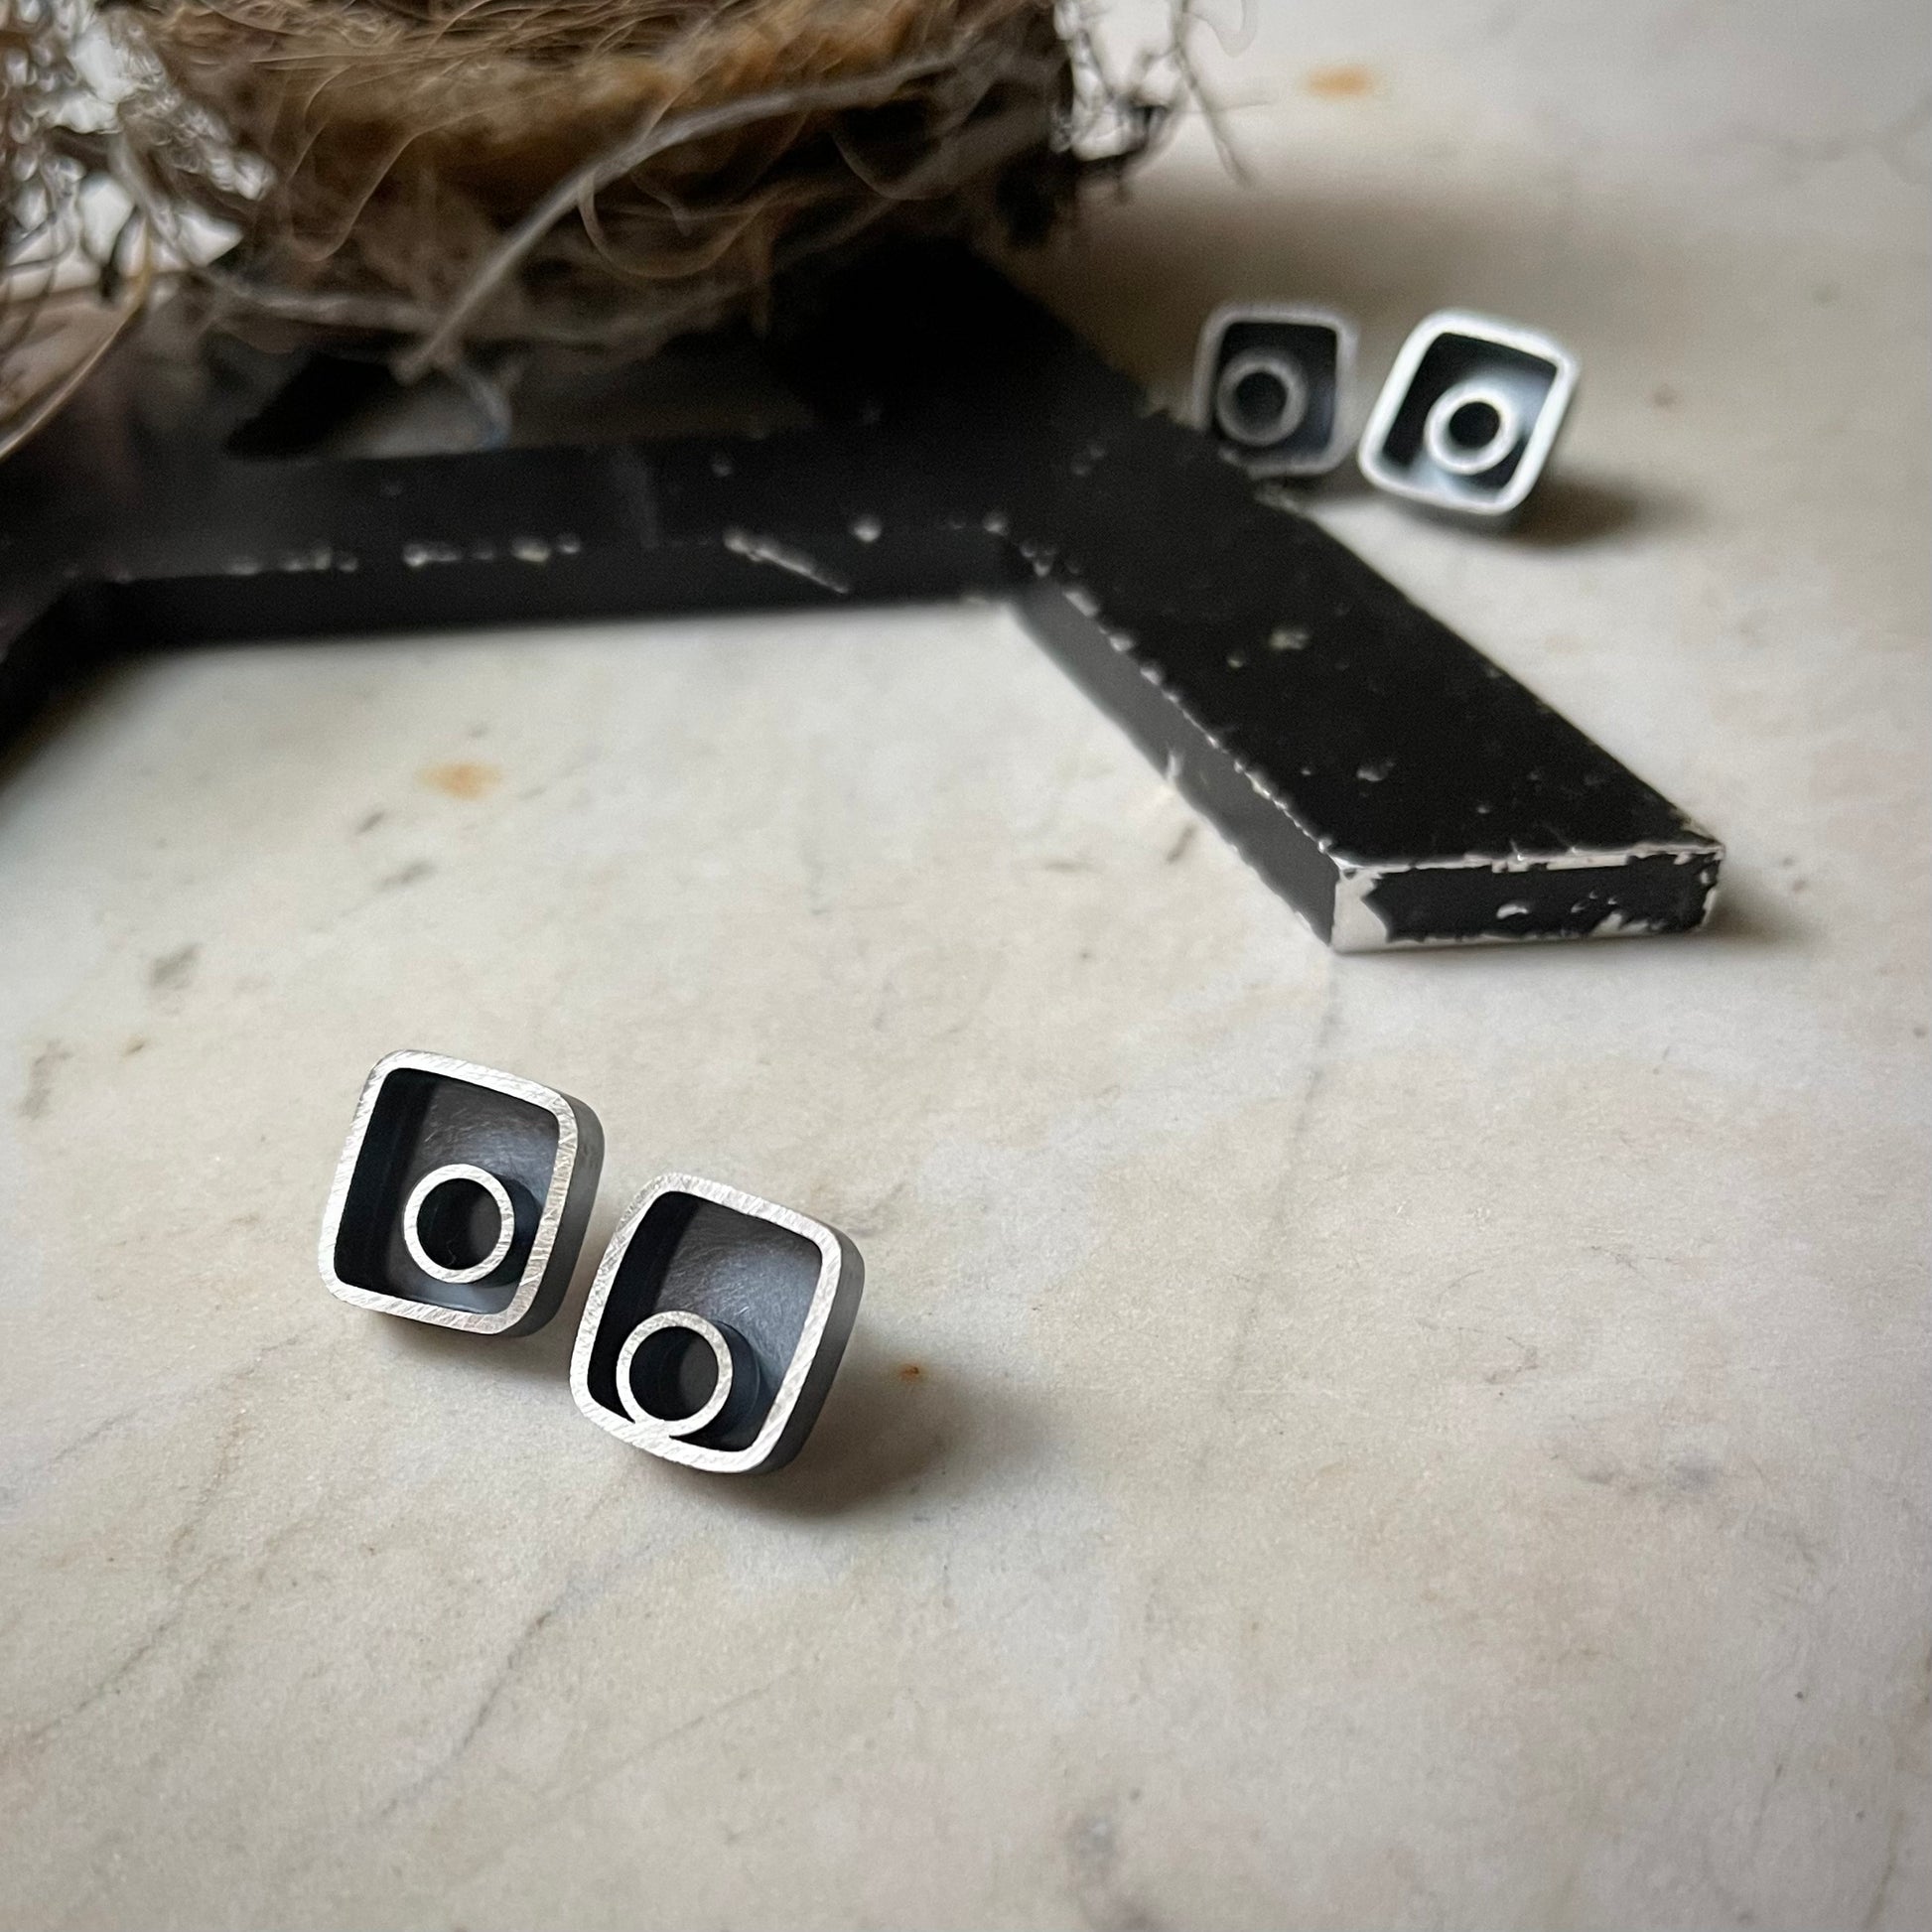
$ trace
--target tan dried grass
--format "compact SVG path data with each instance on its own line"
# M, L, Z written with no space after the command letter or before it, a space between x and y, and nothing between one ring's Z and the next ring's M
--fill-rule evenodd
M763 303L781 271L882 225L1044 227L1065 204L1076 169L1063 138L1074 78L1051 0L147 0L112 16L140 83L120 108L119 173L159 226L193 207L234 224L240 246L208 276L227 308L300 326L414 338L398 360L408 374L490 341L556 341L635 355L671 335Z

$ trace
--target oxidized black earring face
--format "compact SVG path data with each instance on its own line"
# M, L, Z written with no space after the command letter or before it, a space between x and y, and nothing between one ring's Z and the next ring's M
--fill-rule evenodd
M445 1055L401 1050L379 1061L364 1086L326 1210L319 1251L320 1271L334 1294L358 1307L483 1335L521 1334L539 1328L553 1316L573 1273L601 1172L604 1136L596 1115L579 1100L537 1083Z
M809 1433L838 1367L863 1293L863 1261L851 1240L825 1224L724 1184L674 1173L658 1179L631 1204L604 1256L583 1313L570 1370L573 1395L584 1415L633 1447L698 1469L737 1473L775 1468L793 1457Z

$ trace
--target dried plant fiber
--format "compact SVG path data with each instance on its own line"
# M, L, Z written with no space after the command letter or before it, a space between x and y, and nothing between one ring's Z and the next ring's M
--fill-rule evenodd
M636 355L675 333L760 307L785 268L886 225L957 226L989 221L1037 231L1063 207L1076 167L1066 149L1074 66L1051 0L223 0L209 6L169 1L120 7L109 17L137 82L119 109L117 174L161 229L191 208L233 225L240 241L207 278L229 307L301 326L408 338L398 362L408 374L494 341L549 341Z
M117 238L89 237L81 212L81 185L104 158L97 127L104 111L77 69L72 51L83 0L0 0L0 458L58 411L139 309L150 284L152 258L142 238L122 256Z

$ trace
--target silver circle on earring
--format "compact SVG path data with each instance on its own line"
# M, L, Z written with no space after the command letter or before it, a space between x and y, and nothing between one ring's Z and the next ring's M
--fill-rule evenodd
M1502 462L1521 443L1523 432L1521 413L1515 398L1500 385L1476 376L1451 386L1431 407L1424 428L1424 446L1437 467L1456 477L1480 477Z
M484 1281L505 1261L516 1235L515 1211L508 1191L497 1176L472 1164L451 1164L422 1176L407 1198L402 1217L403 1242L412 1262L434 1280L457 1287ZM482 1244L465 1238L473 1227L478 1191L487 1197L497 1216L497 1232L480 1258L474 1252Z
M1306 421L1311 404L1310 381L1295 360L1271 350L1255 348L1231 356L1219 375L1214 392L1215 419L1224 434L1235 442L1251 448L1268 448L1288 440Z
M717 1424L727 1427L744 1417L758 1401L760 1382L758 1360L743 1336L694 1312L673 1311L656 1313L639 1322L627 1335L619 1352L615 1372L619 1402L632 1422L671 1438L689 1438ZM693 1396L688 1389L686 1366L693 1355L714 1374L709 1389ZM709 1362L697 1351L708 1350Z

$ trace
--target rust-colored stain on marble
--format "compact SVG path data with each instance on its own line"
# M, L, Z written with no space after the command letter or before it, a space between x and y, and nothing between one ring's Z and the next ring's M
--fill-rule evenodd
M924 1379L925 1371L919 1363L908 1362L902 1365L897 1372L900 1380L908 1384L919 1382Z
M1379 90L1378 76L1372 69L1363 64L1340 64L1312 69L1305 78L1305 91L1318 98L1332 100L1356 99L1370 96Z
M429 765L420 774L422 782L452 798L470 800L483 798L501 781L501 772L495 765L480 760L458 760Z

